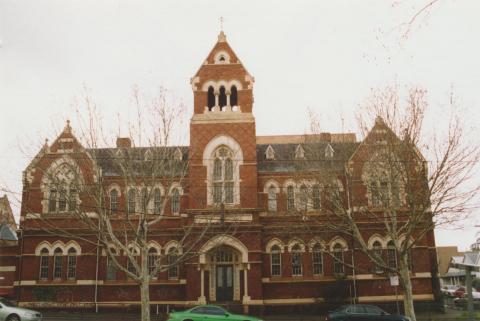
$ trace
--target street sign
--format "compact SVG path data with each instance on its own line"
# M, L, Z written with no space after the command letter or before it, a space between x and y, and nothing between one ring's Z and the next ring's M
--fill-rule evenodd
M399 280L398 276L394 275L392 276L390 276L390 285L393 286L399 286Z

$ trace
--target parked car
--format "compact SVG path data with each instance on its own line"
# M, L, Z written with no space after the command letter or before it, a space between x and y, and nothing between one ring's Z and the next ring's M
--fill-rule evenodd
M441 290L444 295L448 297L454 297L454 292L461 286L459 285L444 285Z
M202 306L197 306L188 310L179 312L171 312L168 316L168 321L215 321L224 320L247 321L262 321L261 319L254 317L246 315L240 315L231 313L224 309L218 306L212 305L200 305Z
M465 309L467 308L467 300L466 295L463 297L454 299L454 305L457 307ZM475 298L474 297L473 302L474 309L480 310L480 298Z
M390 314L376 306L370 305L357 304L355 305L346 305L342 306L331 312L326 316L325 320L328 321L382 321L411 321L408 317L401 315Z
M41 321L42 317L41 313L36 311L17 307L11 302L3 298L0 298L0 321Z
M459 298L466 292L466 288L464 286L460 286L457 290L455 290L453 295L455 295L453 296Z

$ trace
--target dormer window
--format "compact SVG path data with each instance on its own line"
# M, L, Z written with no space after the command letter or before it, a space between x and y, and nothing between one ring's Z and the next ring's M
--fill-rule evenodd
M330 144L328 144L325 149L325 158L333 158L334 154L334 150Z
M305 157L305 152L302 146L300 145L298 145L295 151L295 159L304 159Z
M275 158L275 152L272 146L270 145L269 145L266 150L265 155L265 159L270 160L274 160Z
M177 148L174 153L174 159L178 161L181 161L183 157L182 150L181 152L180 148Z

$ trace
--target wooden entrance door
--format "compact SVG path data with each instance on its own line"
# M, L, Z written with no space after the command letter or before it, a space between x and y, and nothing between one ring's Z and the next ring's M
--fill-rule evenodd
M233 301L233 265L218 265L216 268L216 301Z

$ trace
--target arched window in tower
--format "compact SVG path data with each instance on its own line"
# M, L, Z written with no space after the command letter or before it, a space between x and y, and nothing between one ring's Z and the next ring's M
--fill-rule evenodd
M171 209L172 213L174 214L178 214L180 211L180 193L177 187L172 190Z
M238 105L238 101L237 88L234 84L231 88L230 101L230 105L233 107Z
M116 214L118 210L119 203L118 192L116 189L112 189L110 192L110 210L111 214Z
M227 204L231 204L234 203L234 164L232 158L232 153L228 148L224 147L220 147L214 154L213 175L213 200L215 204L220 204L223 202Z
M207 98L207 105L210 112L215 105L215 97L214 90L213 86L209 86L211 87L208 87Z
M271 255L270 253L271 259L271 276L280 276L281 274L281 250L279 246L278 245L274 245L271 249Z
M227 101L226 90L224 86L222 86L220 87L219 96L219 102L220 110L224 110L222 109L227 105Z

